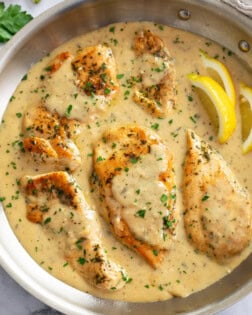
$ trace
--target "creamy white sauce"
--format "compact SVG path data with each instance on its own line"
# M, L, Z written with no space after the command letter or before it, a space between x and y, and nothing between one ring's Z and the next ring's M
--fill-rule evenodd
M0 186L1 196L4 200L5 211L14 232L28 253L46 270L56 277L74 287L100 297L131 301L152 301L169 299L173 294L184 297L208 286L226 275L251 253L251 244L241 254L234 257L224 265L220 264L195 250L186 237L183 224L183 207L181 197L182 166L186 151L185 128L190 128L218 149L230 166L240 182L252 193L252 178L251 174L252 154L242 155L241 148L240 115L237 107L238 126L234 134L227 144L221 145L217 142L215 129L186 77L188 73L198 71L202 74L208 74L199 57L199 49L207 51L210 56L219 55L219 59L226 63L237 87L241 80L252 86L251 69L247 68L233 55L227 50L205 38L172 28L145 22L115 24L113 32L109 26L74 39L58 48L43 60L37 63L28 74L27 80L21 82L6 111L0 131L1 142L0 149L0 170L1 182ZM177 208L180 214L177 237L159 269L154 270L138 255L118 242L110 233L108 224L100 217L102 228L102 238L110 258L124 267L132 281L126 284L124 288L115 292L105 292L88 285L86 281L66 263L59 245L53 238L48 238L40 225L29 222L26 218L25 200L16 181L23 175L36 175L52 170L52 166L41 166L34 163L30 155L20 152L18 143L22 138L22 118L27 108L40 103L41 97L45 97L46 93L50 93L46 104L52 109L56 109L63 116L70 102L73 106L71 118L80 118L86 122L83 130L76 143L81 152L82 164L74 175L91 207L98 211L100 206L96 192L92 192L89 183L89 177L92 171L92 146L106 129L130 123L135 123L148 128L154 128L173 153L174 157L177 190ZM55 94L49 83L46 91L40 79L43 70L54 56L63 51L70 51L73 55L80 48L105 42L111 47L117 64L117 73L125 75L119 80L120 92L102 114L95 110L95 120L87 115L87 107L81 105L85 97L74 98L75 88L72 83L74 78L68 73L59 76ZM142 66L135 57L131 47L135 32L147 28L162 38L175 60L177 76L177 101L176 108L169 117L161 120L153 118L131 100L132 90L127 84L127 79ZM115 178L113 187L118 199L130 208L136 206L131 200L136 180L132 177ZM152 176L154 169L148 168L150 173L142 174L154 181L152 187L143 184L143 196L149 200L150 190L160 195L166 190ZM120 180L132 187L128 192L122 194L117 184ZM153 229L144 237L160 237ZM156 165L147 159L142 163L149 163L160 170L164 165ZM129 212L124 214L126 220L135 220ZM136 226L136 233L142 233L142 227ZM144 201L137 201L142 208ZM66 72L70 65L66 64ZM138 167L137 172L142 172Z
M66 112L69 105L72 105L71 118L80 119L86 123L90 118L94 118L97 114L103 110L107 103L104 99L104 97L98 96L92 98L84 93L81 93L75 83L77 79L72 70L71 61L72 63L72 59L70 56L62 65L60 69L54 73L49 79L45 80L45 90L46 92L45 103L48 109L52 111L56 110L61 116L64 116ZM64 89L61 87L64 86Z
M143 85L145 86L149 86L154 85L159 83L163 77L165 72L166 72L169 67L169 61L165 60L163 58L155 56L146 53L141 56L139 56L135 58L136 62L134 64L135 68L135 72L133 69L132 74L137 76L137 75L141 74L142 78Z
M160 200L162 196L169 196L171 192L169 192L165 185L159 180L159 175L166 170L168 161L165 152L164 144L153 144L150 153L141 157L137 163L132 165L127 172L122 172L113 178L112 183L112 190L114 197L123 207L122 215L133 233L135 234L136 238L153 245L158 245L162 248L169 248L170 244L166 238L164 238L163 223L163 217L169 215L169 211L167 208L166 203Z

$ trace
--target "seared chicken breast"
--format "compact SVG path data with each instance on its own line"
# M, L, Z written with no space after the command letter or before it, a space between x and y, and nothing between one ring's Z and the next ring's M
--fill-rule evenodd
M104 133L100 141L95 145L93 158L94 168L94 172L92 180L98 188L105 213L103 214L109 223L114 234L120 241L144 257L151 266L155 268L159 266L163 259L164 254L171 246L176 234L177 217L175 209L176 197L176 191L173 159L173 155L168 149L158 136L147 130L134 126L125 126L114 130L110 130Z
M241 186L227 164L219 153L192 131L188 130L187 135L188 149L184 167L183 194L185 210L184 215L184 223L187 235L190 240L197 249L219 260L223 260L241 252L249 243L251 236L251 204L250 197L246 189Z
M70 52L66 51L56 55L56 56L48 65L45 69L45 70L48 75L52 75L53 74L61 68L61 67L67 59L72 58L72 56ZM44 77L41 78L44 79Z
M63 254L72 267L91 284L101 289L108 290L116 290L122 288L125 283L126 274L124 269L114 262L108 259L106 252L102 243L101 228L95 211L91 210L86 201L81 190L73 178L67 173L62 171L60 172L54 172L36 176L25 176L21 179L21 183L25 197L27 212L27 218L32 222L41 224L41 227L48 236L62 241L58 243L63 247Z
M62 169L69 169L73 171L79 166L81 161L80 153L73 140L80 134L81 126L77 120L69 119L65 117L60 117L57 112L51 112L41 105L36 107L29 108L24 117L23 124L23 128L25 136L23 141L24 149L32 154L36 162L51 163Z
M158 117L167 117L175 105L176 99L176 78L174 62L168 50L165 46L163 41L149 30L145 30L140 32L136 35L133 48L136 54L137 58L141 63L140 73L137 75L141 83L136 86L133 97L134 101L153 116Z
M72 62L73 68L77 75L77 79L76 82L77 86L89 96L94 95L100 96L108 100L111 100L117 92L119 87L118 82L116 76L116 65L114 57L111 48L103 45L98 45L94 46L87 47L79 51Z
M71 106L71 117L76 118L85 123L91 121L104 112L119 90L119 86L117 78L116 67L116 63L111 48L103 45L96 45L80 49L74 54L68 52L64 52L58 55L49 62L47 67L43 70L42 77L43 77L42 84L45 92L44 103L47 108L51 111L56 111L62 116L70 104Z

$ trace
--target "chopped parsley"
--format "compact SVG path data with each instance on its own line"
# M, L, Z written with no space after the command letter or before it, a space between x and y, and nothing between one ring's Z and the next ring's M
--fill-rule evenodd
M110 40L112 44L113 42L114 46L117 46L118 44L118 40L114 38L111 38Z
M26 73L22 78L21 81L23 81L27 80L28 76Z
M44 222L44 226L45 225L51 222L51 217L47 217Z
M122 79L124 76L124 74L117 74L117 79Z
M114 33L115 33L115 26L111 26L109 29L109 32Z
M146 210L145 209L142 209L138 210L135 214L135 216L143 218L145 217Z
M204 202L205 201L209 199L210 198L206 193L202 198L201 200Z
M168 199L168 196L166 194L162 194L162 197L161 195L160 200L162 203L166 203Z
M163 62L161 66L162 67L152 68L151 70L160 73L158 72L163 72L165 70L166 66L167 65Z
M104 161L106 159L101 156L98 157L97 157L96 161L99 162Z
M130 94L130 91L128 90L127 89L124 93L124 100L127 100Z
M190 95L188 95L188 101L191 102L193 101L193 97Z
M84 265L86 263L86 259L83 257L79 257L77 261L79 264Z
M159 124L157 123L155 123L151 125L151 128L154 130L158 130L159 128Z
M128 277L129 276L122 273L122 280L126 282L124 283L130 283L132 280L132 278Z
M104 91L105 95L106 95L110 94L111 90L110 89L106 87Z
M72 109L73 109L73 105L69 104L66 110L65 115L66 117L70 117Z
M195 125L197 122L193 116L190 116L190 119Z
M131 157L130 160L131 163L134 164L135 164L139 161L140 157Z
M82 244L84 239L82 238L81 238L75 242L76 247L80 250L82 249Z
M171 220L169 220L168 216L164 216L163 219L163 223L166 228L171 228L174 223L175 223L175 219Z
M44 68L44 70L48 72L51 72L52 70L52 66L50 65Z

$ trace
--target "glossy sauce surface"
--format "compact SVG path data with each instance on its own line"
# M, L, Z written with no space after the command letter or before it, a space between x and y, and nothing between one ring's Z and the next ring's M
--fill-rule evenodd
M201 63L199 53L200 49L224 62L230 71L237 88L240 80L252 86L252 72L228 50L207 39L183 31L149 22L115 24L74 39L60 47L33 66L19 86L11 100L4 116L0 132L1 144L0 148L1 178L0 191L6 213L13 230L28 253L47 271L56 277L74 287L100 297L130 301L153 301L169 299L174 295L184 297L208 286L229 273L247 257L251 251L251 245L238 255L225 264L220 264L195 250L192 244L188 242L183 225L183 206L181 192L181 186L186 148L186 140L185 133L187 128L193 129L200 136L211 143L223 156L240 182L252 195L252 178L251 174L252 154L241 155L241 132L238 106L237 111L238 125L234 134L228 143L221 145L217 142L216 131L186 76L190 72L208 73ZM61 243L65 239L55 241L53 237L48 238L41 226L30 222L26 218L25 201L18 184L19 178L25 175L36 175L52 171L52 166L35 164L29 154L20 153L20 141L22 141L22 118L29 107L40 103L42 98L47 98L46 103L49 109L56 110L60 115L64 116L70 104L72 105L71 118L81 119L86 123L76 142L81 152L82 164L73 174L82 189L87 200L93 209L100 211L97 193L90 187L89 178L92 172L92 154L93 146L105 130L127 124L135 124L149 128L156 132L174 155L177 192L177 208L180 213L177 237L171 248L167 253L161 267L155 270L151 267L139 256L116 240L110 231L107 223L101 217L103 240L109 256L124 267L132 280L122 289L115 292L105 292L88 285L67 263L61 252ZM175 62L177 77L177 105L168 118L160 119L154 118L133 102L131 86L127 83L133 72L138 73L144 62L141 58L137 61L132 46L135 33L144 29L149 29L163 40ZM59 52L68 51L74 54L80 48L105 43L112 49L116 62L120 88L118 95L103 112L101 103L97 108L90 97L80 95L76 96L76 89L68 83L73 79L70 72L70 59L47 85L46 90L41 81L41 76L48 64ZM162 195L162 187L152 181L136 183L132 177L122 175L113 182L114 195L121 199L120 183L126 181L132 189L124 199L125 204L130 204L133 192L144 187L145 193L151 199L151 193ZM150 167L150 179L155 169L155 158L143 162ZM153 72L153 82L159 79L159 71ZM125 213L125 220L132 220L136 219ZM142 233L137 225L135 233ZM90 111L92 116L87 116Z

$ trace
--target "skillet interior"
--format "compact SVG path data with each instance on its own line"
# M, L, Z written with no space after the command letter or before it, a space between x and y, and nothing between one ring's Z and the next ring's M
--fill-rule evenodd
M62 3L28 24L2 51L0 55L0 84L1 98L1 106L0 111L2 115L10 97L18 83L30 66L51 50L73 37L108 24L120 21L126 21L149 20L169 25L196 33L212 39L236 53L243 60L248 64L252 57L252 52L242 53L238 47L238 42L242 39L247 40L252 46L252 21L230 7L218 1L176 0L123 0L101 0L87 1L73 0ZM170 301L145 304L127 303L104 301L83 294L80 309L88 309L95 314L121 314L125 312L132 314L161 314L180 313L209 314L222 309L235 302L252 290L252 254L250 257L228 276L204 290L185 299L174 299ZM17 272L9 261L16 259L14 251L11 250L6 257L1 257L0 261L8 272L23 286L45 302L66 313L69 308L54 301L39 287L34 289L31 285L26 284L26 277L17 276ZM191 18L187 20L178 19L178 11L185 8L191 12ZM0 248L6 248L6 239L2 233L0 237ZM80 314L76 307L76 312L70 314ZM4 217L2 208L0 214ZM8 225L5 220L6 230Z

